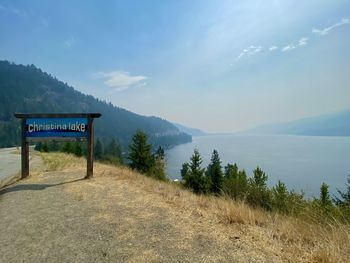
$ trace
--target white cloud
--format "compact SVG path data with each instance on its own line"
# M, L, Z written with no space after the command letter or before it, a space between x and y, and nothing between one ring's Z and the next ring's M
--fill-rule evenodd
M244 57L249 57L255 55L261 51L262 49L262 47L260 46L256 46L252 45L244 49L243 50L239 55L238 54L237 60L239 60Z
M278 47L276 46L271 46L269 49L269 51L273 51L278 49Z
M296 48L296 46L292 43L282 48L282 52L287 52L292 50Z
M339 22L332 25L323 29L315 29L317 28L312 29L312 33L322 36L326 35L331 31L336 28L347 24L350 24L350 19L348 18L344 18Z
M98 72L93 74L93 77L96 78L105 79L104 83L109 87L113 88L119 91L122 91L127 89L133 86L141 87L146 85L147 84L143 81L147 79L147 77L140 75L136 76L132 76L129 72L121 71L114 71L110 72Z
M27 16L27 12L24 10L19 9L12 7L4 6L0 4L0 11L2 12L6 12L11 13L17 16Z
M300 40L298 42L298 46L302 46L307 45L308 38L304 37L300 38Z
M68 49L70 48L78 42L78 41L75 37L71 37L67 39L63 42L63 44L64 48Z

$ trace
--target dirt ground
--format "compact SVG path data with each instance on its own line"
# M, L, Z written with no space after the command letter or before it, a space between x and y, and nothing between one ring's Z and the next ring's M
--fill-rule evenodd
M290 261L279 242L268 237L266 230L262 227L239 224L226 225L221 223L217 215L211 214L204 201L201 209L201 199L194 195L177 187L168 195L168 184L160 183L132 172L125 168L110 168L96 163L94 179L84 180L84 166L66 168L61 171L34 171L29 178L0 190L0 263L23 262L286 262ZM196 205L190 204L196 200Z

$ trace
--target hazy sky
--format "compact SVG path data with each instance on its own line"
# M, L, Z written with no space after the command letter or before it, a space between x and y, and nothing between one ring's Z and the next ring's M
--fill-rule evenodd
M284 121L350 108L350 1L334 0L281 1L277 0L233 1L207 0L193 1L189 0L105 1L8 1L0 0L0 58L23 64L34 64L80 91L97 97L140 114L158 116L190 126L216 132L231 132L270 122Z

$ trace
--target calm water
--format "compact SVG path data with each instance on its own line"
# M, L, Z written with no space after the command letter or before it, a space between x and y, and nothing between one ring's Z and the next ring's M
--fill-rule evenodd
M214 148L219 151L223 166L227 164L236 162L240 169L244 168L250 177L254 168L258 165L269 175L269 186L274 185L279 179L286 183L289 189L304 190L307 196L319 196L319 188L322 182L329 184L331 193L336 193L336 188L345 189L345 185L347 177L350 173L350 137L322 137L300 136L258 136L226 135L211 135L209 136L193 137L193 142L175 147L166 153L168 167L167 168L168 175L173 179L181 179L180 170L183 162L187 162L192 154L195 147L199 149L203 159L203 167L207 165L210 160L211 154Z

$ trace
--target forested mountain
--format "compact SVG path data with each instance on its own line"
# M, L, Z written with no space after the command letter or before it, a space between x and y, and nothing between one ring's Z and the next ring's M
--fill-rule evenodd
M119 140L120 144L125 147L129 144L131 138L137 129L141 129L148 134L151 142L155 147L161 146L167 148L179 144L191 141L191 136L182 132L171 123L163 119L156 117L150 117L142 116L99 100L92 96L83 94L67 84L44 72L40 69L31 64L27 66L14 64L7 61L0 61L0 147L7 147L19 145L20 141L20 122L12 115L16 112L27 113L79 113L98 112L102 114L101 118L96 120L95 125L95 136L104 141L114 138Z
M188 134L192 136L202 136L207 135L207 133L197 128L193 128L185 126L181 124L175 123L173 123L179 130Z
M244 133L257 134L284 134L299 135L322 136L350 136L350 109L342 111L319 116L311 117L283 123L279 123L263 125L253 129L247 131Z

